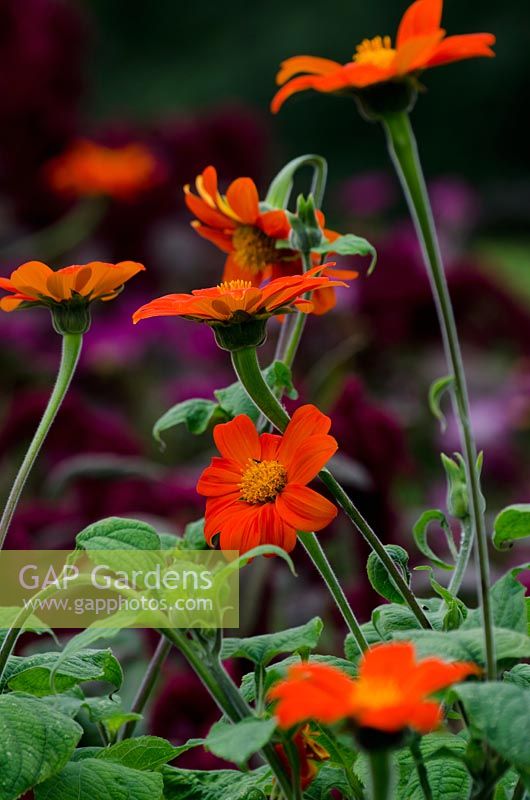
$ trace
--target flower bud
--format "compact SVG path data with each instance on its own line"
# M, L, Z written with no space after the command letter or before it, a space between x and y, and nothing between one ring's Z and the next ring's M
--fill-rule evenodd
M80 302L68 301L50 305L53 326L55 331L61 335L68 334L84 334L89 330L91 322L91 315L90 306L83 297Z
M322 243L323 235L316 212L313 196L311 194L306 198L300 194L297 200L297 209L296 214L289 213L288 216L291 227L291 232L289 238L292 248L302 252L309 253L313 247L317 247Z

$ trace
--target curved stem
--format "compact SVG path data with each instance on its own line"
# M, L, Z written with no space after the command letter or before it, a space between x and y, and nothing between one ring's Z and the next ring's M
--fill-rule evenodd
M361 653L368 649L369 645L355 616L350 606L342 588L317 537L313 532L309 533L299 532L298 538L326 584L334 600L357 644Z
M165 629L160 631L185 657L223 713L234 723L253 715L252 711L223 667L217 659L213 662L207 658L205 652L199 652L187 638L184 632L170 629ZM293 800L291 784L289 779L274 748L270 743L263 747L262 751L286 799Z
M459 548L454 570L452 574L448 589L453 595L457 595L460 589L468 564L474 542L473 532L470 519L463 520Z
M466 468L466 475L470 500L470 512L475 538L479 571L479 591L485 640L486 668L488 679L496 679L495 651L492 627L492 616L489 592L490 582L487 536L479 471L477 467L477 450L471 425L467 385L454 315L428 195L417 147L408 114L401 112L384 115L383 122L387 137L389 152L402 185L421 246L431 285L439 319L447 361L454 379L453 399L456 416L459 424L462 447ZM464 550L462 560L467 556Z
M370 794L371 800L392 800L392 776L391 753L387 750L375 750L368 753L368 757L370 770Z
M0 521L0 551L3 547L6 536L27 479L47 435L69 387L80 355L82 344L82 334L64 334L62 342L62 354L56 382L43 416L15 479Z
M324 483L343 510L371 547L377 554L422 627L431 628L430 624L405 580L374 531L330 472L326 468L319 473L320 480ZM232 353L233 366L238 377L254 404L280 431L284 431L290 420L288 413L271 391L263 377L259 365L255 348L247 348ZM335 589L328 584L328 588L335 600Z
M293 159L279 172L270 185L264 202L274 207L284 208L288 205L293 186L294 175L301 168L308 166L313 167L313 174L310 192L313 196L316 207L320 208L322 203L326 185L328 168L326 160L321 156L314 154L309 154Z
M156 649L150 661L137 693L130 709L132 713L141 714L144 710L148 700L155 686L162 667L172 649L172 643L162 635ZM138 721L136 720L130 720L126 725L120 738L125 739L132 737Z
M283 342L281 335L279 338L274 358L274 360L280 360L290 368L292 367L303 334L307 319L307 315L298 311L295 315L293 322L289 325L288 334ZM301 256L303 271L305 274L311 267L311 253L301 252ZM291 323L291 319L284 320L284 325Z

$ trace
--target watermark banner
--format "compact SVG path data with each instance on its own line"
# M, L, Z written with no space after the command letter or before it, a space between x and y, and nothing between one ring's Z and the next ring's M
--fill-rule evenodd
M15 627L37 630L52 628L85 628L96 625L105 628L201 628L224 627L237 628L239 624L239 584L238 553L189 550L104 550L83 551L0 551L0 629Z

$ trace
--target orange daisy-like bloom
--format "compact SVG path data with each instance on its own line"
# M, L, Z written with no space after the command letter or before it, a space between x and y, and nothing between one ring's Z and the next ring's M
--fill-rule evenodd
M281 726L287 729L310 718L330 725L346 718L353 718L358 726L370 728L393 734L409 727L422 734L432 731L440 724L442 716L440 703L430 699L430 695L481 671L475 664L455 662L450 663L434 658L417 661L414 646L406 642L394 642L374 646L365 652L359 663L359 673L356 680L334 667L317 663L301 663L290 667L286 681L279 682L269 693L269 699L278 701L275 712Z
M207 497L205 517L205 537L210 546L215 535L220 534L220 546L222 550L235 550L244 553L259 545L268 544L276 545L289 552L295 547L297 531L309 531L320 530L329 524L337 514L337 509L332 503L307 486L337 450L337 441L329 433L331 420L312 405L305 405L295 412L283 435L265 433L259 435L254 424L247 415L241 415L227 423L214 427L214 439L221 456L212 459L211 465L204 470L197 485L197 492Z
M238 324L252 318L264 319L275 314L283 314L297 310L308 314L314 310L314 301L303 298L305 294L325 288L348 285L341 281L333 281L326 275L320 274L325 270L327 265L323 265L312 269L302 275L289 276L272 280L262 288L254 287L250 281L232 280L211 288L195 290L190 294L170 294L154 300L138 309L133 316L134 324L145 318L160 316L179 316L196 321L214 324Z
M134 143L119 147L108 147L89 140L82 139L76 142L64 153L51 161L47 168L48 180L54 190L79 197L104 195L119 199L131 199L156 184L160 178L160 164L149 149L141 143Z
M223 275L223 282L238 280L250 281L253 286L259 286L264 280L302 272L302 263L297 253L289 248L277 248L277 242L288 239L291 229L286 212L279 209L261 211L257 187L250 178L242 177L232 182L224 196L219 193L217 173L213 166L208 166L196 179L197 195L193 194L189 186L185 187L185 198L188 208L197 218L191 224L199 235L213 243L227 255ZM335 305L335 295L333 287L327 287L315 295L313 312L319 314L324 313ZM316 212L326 240L333 242L340 234L324 228L325 220L321 211ZM332 277L344 279L357 277L357 272L337 270L328 274Z
M63 304L86 305L97 299L104 301L112 300L119 294L125 282L145 268L142 264L130 261L126 261L115 264L94 261L84 265L73 265L55 271L42 262L31 261L22 265L13 271L9 279L0 277L0 288L10 293L0 299L0 308L4 311L11 312L21 307L34 306L57 306Z
M496 38L490 33L480 33L450 36L441 27L443 0L416 0L406 11L399 26L395 46L389 36L367 39L357 46L352 62L344 65L329 59L306 56L296 56L283 62L277 77L277 83L282 86L273 99L271 107L275 114L290 96L298 92L310 89L326 93L350 89L361 90L374 85L390 81L400 81L409 76L415 76L424 69L470 58L495 56L491 48Z

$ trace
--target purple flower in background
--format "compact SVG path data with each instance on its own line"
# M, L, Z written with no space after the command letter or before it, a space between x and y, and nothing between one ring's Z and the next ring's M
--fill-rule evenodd
M399 195L395 181L389 173L383 171L379 172L374 171L358 174L344 181L339 189L339 197L341 206L345 212L359 218L366 218L384 215L395 203Z

